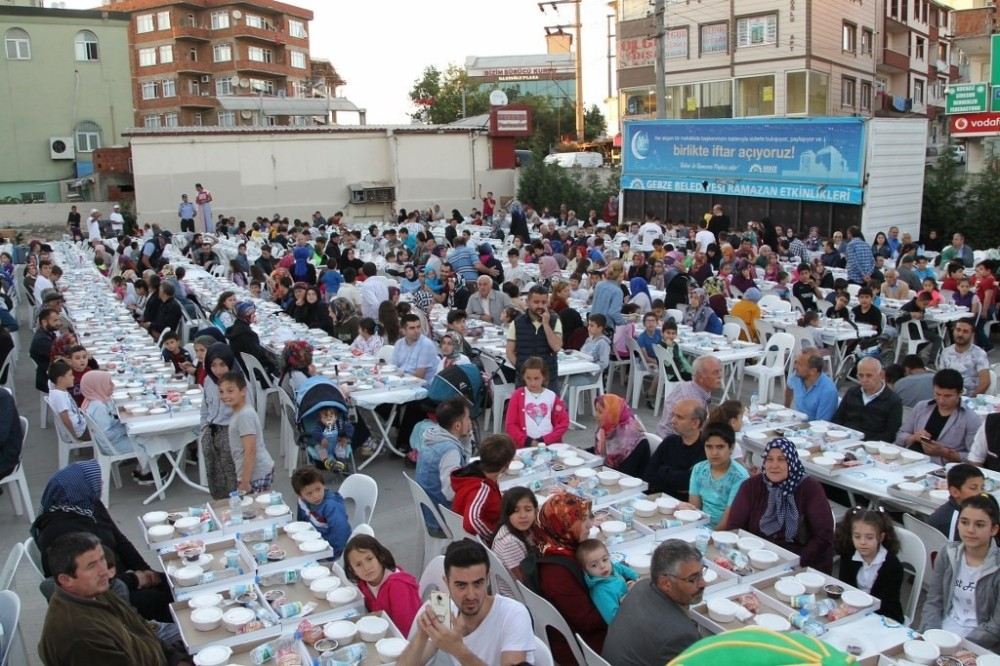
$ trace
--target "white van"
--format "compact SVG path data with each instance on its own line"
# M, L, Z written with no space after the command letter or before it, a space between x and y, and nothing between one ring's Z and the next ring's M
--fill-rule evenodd
M572 167L593 168L602 167L604 163L603 155L596 152L584 151L582 152L569 152L550 154L544 158L544 164L554 164L566 168Z

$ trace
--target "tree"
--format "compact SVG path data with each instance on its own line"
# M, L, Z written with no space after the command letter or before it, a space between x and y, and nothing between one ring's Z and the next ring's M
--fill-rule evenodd
M954 220L963 219L965 211L965 177L952 151L947 149L938 159L936 163L928 166L925 171L924 189L923 193L921 223L924 230L935 228L939 229L950 224Z
M568 169L552 164L546 164L540 159L535 159L531 164L523 169L519 181L518 197L522 202L531 204L539 210L545 207L555 210L564 203L571 209L575 210L580 218L585 218L590 208L600 212L609 196L618 194L619 188L620 171L616 169Z
M451 63L443 73L434 66L426 66L421 77L415 80L408 97L417 109L409 115L418 122L437 124L447 124L462 118L486 113L489 109L488 93L478 90L477 86L469 83L466 70Z
M996 247L1000 242L1000 187L996 187L1000 179L1000 157L992 157L987 159L984 170L976 176L968 191L965 215L946 218L954 221L956 229L963 232L970 246L982 249ZM966 220L969 224L961 224Z
M603 114L598 106L594 103L590 108L585 110L584 123L584 132L586 141L592 141L600 137L605 135L607 125Z

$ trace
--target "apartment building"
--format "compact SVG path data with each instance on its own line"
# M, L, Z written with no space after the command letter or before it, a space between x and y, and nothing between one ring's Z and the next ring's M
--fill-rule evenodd
M872 115L874 101L876 36L880 18L877 3L854 0L826 0L820 3L795 0L668 0L666 4L664 45L667 118L709 118L787 116ZM624 120L656 116L654 60L656 54L655 23L650 0L618 0L617 64L620 116Z
M308 125L318 118L328 118L337 111L360 111L346 100L316 93L316 87L330 88L314 78L309 53L309 23L313 17L312 11L273 0L111 0L106 8L130 13L129 41L136 126L161 127L212 125L227 126Z

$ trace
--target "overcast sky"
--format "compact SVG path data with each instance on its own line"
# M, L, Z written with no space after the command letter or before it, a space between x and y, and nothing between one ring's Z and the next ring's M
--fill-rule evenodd
M311 56L330 60L347 83L340 93L368 112L368 122L374 124L409 122L409 89L427 64L443 68L451 62L463 66L466 56L538 54L545 52L544 27L573 22L573 5L560 5L557 12L550 7L542 14L535 0L292 0L293 4L314 10L315 16L310 31ZM611 13L606 0L583 0L584 98L588 104L597 103L604 109L603 101L607 95L607 14ZM88 8L103 4L94 0L66 0L67 8Z

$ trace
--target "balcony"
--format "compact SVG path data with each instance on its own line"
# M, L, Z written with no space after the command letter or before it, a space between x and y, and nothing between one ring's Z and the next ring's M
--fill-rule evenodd
M960 10L954 11L955 24L954 39L965 39L981 37L988 37L998 31L998 21L996 9L992 7Z
M286 77L290 75L290 67L282 62L263 62L246 59L234 60L234 65L237 72L242 72L262 74L273 76Z
M208 28L203 26L187 25L182 25L173 26L173 35L175 40L185 39L197 41L210 42L212 38L211 32Z
M904 21L902 21L897 18L889 16L886 16L884 24L887 33L908 33L910 29L909 28Z
M879 65L889 71L895 71L908 72L910 68L910 58L908 55L894 51L887 48L883 50L882 62Z
M232 31L233 36L237 38L253 39L267 42L273 44L286 44L288 41L288 36L276 28L258 28L249 26L244 23L239 23L233 26Z
M186 61L177 62L171 70L180 74L201 75L211 74L213 70L210 63L204 63L196 61Z
M900 115L912 112L913 104L912 99L901 96L895 96L883 92L876 94L875 107L875 114L881 116Z
M216 108L216 99L209 95L189 95L181 95L176 98L176 106L183 108Z

